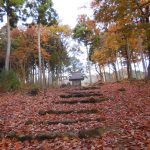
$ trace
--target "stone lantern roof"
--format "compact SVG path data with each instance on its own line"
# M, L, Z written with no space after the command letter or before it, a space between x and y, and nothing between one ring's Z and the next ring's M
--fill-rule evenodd
M69 76L69 81L82 80L84 80L84 78L83 74L79 71L75 72L72 72L70 78Z

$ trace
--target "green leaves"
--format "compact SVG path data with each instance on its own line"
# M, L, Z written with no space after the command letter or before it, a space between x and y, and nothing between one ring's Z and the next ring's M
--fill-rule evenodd
M25 1L26 0L10 0L12 1L3 0L0 6L0 21L3 22L3 19L4 15L8 15L10 19L9 22L10 20L10 24L13 28L14 27L16 26L18 21L20 17L18 12L21 11L21 8Z
M53 8L53 4L51 0L36 0L30 1L28 0L26 6L31 10L27 13L30 14L28 15L32 17L33 21L34 22L38 24L49 25L55 24L57 21L56 22L57 18L57 14L55 10Z
M85 23L81 23L77 24L73 32L74 32L73 37L73 38L79 40L77 41L82 42L86 45L87 45L89 41L88 40L89 35L90 37L91 32L87 27Z
M16 72L11 71L7 72L9 71L5 71L3 70L0 74L0 87L7 91L14 90L18 89L20 86L20 82L16 74L14 73Z

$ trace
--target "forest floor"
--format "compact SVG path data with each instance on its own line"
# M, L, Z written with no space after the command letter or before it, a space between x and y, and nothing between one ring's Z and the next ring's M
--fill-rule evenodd
M51 89L47 90L46 93L40 92L35 96L30 96L24 92L16 92L0 93L0 150L150 150L150 82L145 83L144 81L123 81L125 82L109 83L90 88L72 89L74 88Z

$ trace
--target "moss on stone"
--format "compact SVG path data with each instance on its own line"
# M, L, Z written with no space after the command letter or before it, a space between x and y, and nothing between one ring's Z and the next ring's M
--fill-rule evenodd
M121 92L127 91L126 90L125 88L121 88L117 90Z
M25 125L29 125L33 124L33 121L30 119L26 121L25 124Z
M17 137L17 133L15 131L11 131L7 134L7 138L8 138L12 139Z
M56 104L75 104L79 103L83 104L88 103L101 103L102 101L106 101L111 99L104 97L101 98L95 98L97 99L93 98L90 98L86 100L77 100L67 101L63 101L65 100L58 102L53 102Z
M79 97L84 97L97 96L102 96L102 94L100 93L92 93L94 92L88 93L83 92L85 93L80 93L76 92L74 93L68 94L60 95L61 98L66 98Z
M98 110L96 109L86 109L84 110L69 110L67 111L63 110L57 111L58 110L53 110L43 111L45 110L39 111L38 115L39 114L40 115L53 114L68 114L75 113L80 114L81 113L85 113L89 114L98 113Z
M29 135L21 134L17 136L17 138L18 140L23 142L24 141L31 141L33 139L32 135Z
M101 137L102 136L104 132L104 128L103 127L100 127L92 129L84 130L79 131L78 135L80 139L81 138L87 138L100 136Z

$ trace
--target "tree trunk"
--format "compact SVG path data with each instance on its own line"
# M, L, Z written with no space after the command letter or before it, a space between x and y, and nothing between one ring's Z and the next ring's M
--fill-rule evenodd
M149 14L150 10L150 6L148 4L145 9L145 14L146 18L145 16L146 30L145 28L146 32L147 39L148 45L147 43L148 47L148 60L149 64L147 70L148 74L147 75L147 79L150 80L150 27L149 29L150 23L150 12Z
M60 77L60 66L58 66L56 70L56 86L59 87L60 83L60 79L59 81Z
M89 73L90 84L92 84L92 80L91 69L91 64L89 58L89 51L88 46L86 47L87 53L87 62Z
M26 81L26 76L24 64L23 63L19 65L22 73L21 78L24 85Z
M109 72L109 76L107 77L109 77L108 81L111 82L111 75L110 71L111 73L110 64L108 63Z
M124 68L123 63L121 58L120 56L120 60L121 68L119 72L119 76L122 77L119 79L124 79ZM121 71L121 72L120 73L120 71ZM122 75L121 76L121 74L122 74Z
M55 80L55 70L53 70L51 71L52 77L52 86L54 86Z
M10 28L10 19L8 15L7 16L7 48L5 62L5 70L8 71L9 71L10 55L11 45L11 41Z
M116 66L114 62L112 62L112 65L114 70L116 81L119 81L117 70Z
M142 63L144 74L144 79L147 75L147 71L146 66L144 59L143 52L141 49L140 52Z
M35 77L34 79L35 75L34 64L33 64L32 68L32 72L33 84L35 83L35 79L34 81Z
M144 78L145 79L145 77L143 77L141 73L140 68L139 62L137 62L137 66L139 71L139 75L140 79Z
M99 71L98 70L96 63L95 65L95 69L98 74L101 81L103 81L103 75L102 74L100 65L98 63Z
M146 65L144 61L143 48L142 43L142 39L139 35L139 40L138 41L140 54L142 62L143 70L144 74L144 78L146 78L147 74L147 72Z
M145 34L147 34L148 48L148 62L149 62L147 70L148 74L147 75L147 79L150 80L150 28L146 31L147 33ZM148 17L147 19L147 24L149 24L150 26L150 22Z
M102 67L99 65L101 64L98 65L99 67L101 78L101 79L104 83L104 79L102 71Z
M123 75L121 75L122 71L122 65L120 70L119 65L119 63L117 59L116 62L117 66L116 64L116 71L118 67L118 81L120 78L120 81L123 77ZM120 62L121 62L121 61L120 60Z
M50 67L50 63L48 61L48 88L52 83L52 79L51 81L52 77L51 79L51 74L50 71L51 73Z
M39 84L42 85L42 63L41 50L40 37L40 33L41 35L40 30L40 24L38 24L38 52L39 66Z
M137 69L136 68L136 64L134 63L133 62L134 66L135 78L138 79Z
M131 56L129 46L128 39L126 39L126 43L127 57L127 69L128 79L131 80L132 78L132 72L131 62L131 58L130 54Z
M36 60L35 61L35 84L38 84L38 73L36 72L38 72L37 68L38 66Z
M147 70L148 72L147 79L150 80L150 47L148 47L148 58L149 64Z
M107 80L105 69L104 65L103 67L103 73L104 77L102 78L104 78L104 82L108 81Z
M43 84L42 84L44 89L44 86L45 88L46 82L45 70L44 57L43 59L43 63L41 64L43 64L42 68L43 72Z

